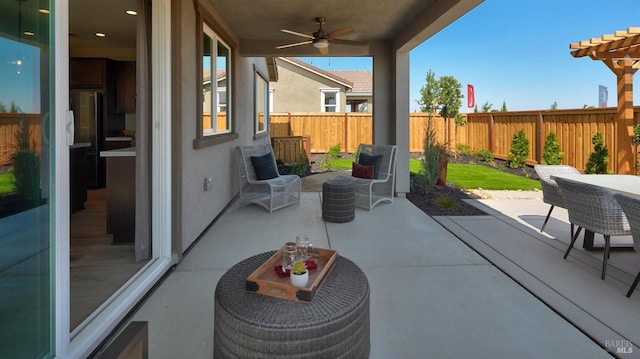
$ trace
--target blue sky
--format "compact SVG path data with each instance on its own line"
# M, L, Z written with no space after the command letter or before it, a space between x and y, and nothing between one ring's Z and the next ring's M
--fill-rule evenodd
M640 0L620 0L613 2L601 0L487 0L477 7L410 52L410 111L418 111L417 100L428 70L432 70L437 77L448 75L454 76L461 84L466 97L466 84L473 84L475 91L475 100L479 107L487 101L495 108L500 108L504 100L509 110L528 110L549 109L555 101L559 109L582 108L585 104L598 107L598 85L608 87L608 107L616 106L616 76L602 61L596 61L589 58L574 58L570 55L569 44L640 25ZM371 58L330 58L301 58L320 68L328 70L371 70ZM640 105L640 85L636 85L634 93L634 105ZM460 112L473 111L466 108L466 99ZM636 75L633 82L640 84L640 78Z

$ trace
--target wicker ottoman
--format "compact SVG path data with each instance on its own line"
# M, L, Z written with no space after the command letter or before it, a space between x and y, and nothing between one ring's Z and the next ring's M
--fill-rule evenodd
M334 179L324 182L323 187L322 214L324 220L331 222L342 223L352 221L355 217L355 185L349 176L341 176Z
M247 259L237 264L224 274L218 282L215 292L214 321L214 358L369 358L370 347L369 287L367 278L360 268L348 259L338 256L334 268L314 298L311 303L301 303L262 295L246 290L246 278L275 252L268 252Z

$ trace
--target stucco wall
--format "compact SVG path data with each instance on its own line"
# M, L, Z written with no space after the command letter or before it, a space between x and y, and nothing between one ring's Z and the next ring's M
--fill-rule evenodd
M339 101L340 105L338 112L345 112L346 103L345 88L337 83L290 64L284 61L278 61L278 82L270 82L270 87L274 89L273 96L273 112L317 112L321 111L321 89L335 88L340 89Z
M196 137L197 120L196 111L198 103L196 90L197 86L196 71L196 37L194 33L196 17L193 2L186 1L182 3L181 65L180 88L182 93L181 114L181 134L179 146L182 170L181 177L181 205L182 251L186 250L203 232L212 221L238 193L235 150L239 144L250 144L254 142L253 133L254 65L264 73L268 73L264 58L241 58L235 49L232 54L232 94L233 112L232 117L235 121L235 131L239 139L199 149L193 149L193 141ZM212 178L212 190L204 191L204 178ZM258 141L263 142L269 140L268 136Z

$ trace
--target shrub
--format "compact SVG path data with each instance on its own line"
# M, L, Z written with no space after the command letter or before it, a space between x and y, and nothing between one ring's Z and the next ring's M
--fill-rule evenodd
M423 157L421 161L421 169L415 180L418 187L424 194L434 187L438 179L441 155L443 144L438 143L435 130L432 125L431 121L428 121L426 131L425 138L423 144Z
M339 158L342 156L341 148L341 144L339 143L335 145L331 147L330 147L327 153L327 156L332 160Z
M451 210L455 208L456 203L455 199L450 196L446 195L440 195L436 200L437 205L441 208L444 209Z
M290 171L293 174L295 174L302 177L308 175L310 172L310 167L306 155L302 155L304 156L296 163L291 166Z
M542 164L551 165L557 165L561 164L564 153L560 151L559 143L555 132L550 132L546 138L543 150Z
M586 165L586 173L591 174L607 174L608 153L608 149L604 145L604 140L603 135L597 132L592 139L592 143L594 146L594 151L590 155L588 161Z
M524 130L520 129L513 137L510 152L507 159L507 163L510 168L521 168L525 167L525 162L527 157L529 153L529 142L525 136Z
M494 158L492 153L490 150L486 149L480 149L476 154L476 156L478 160L488 162L492 162Z
M27 126L21 118L18 132L16 135L16 143L15 152L12 154L11 159L13 170L13 185L18 196L24 200L30 203L34 206L39 205L40 201L40 170L39 157L35 150L31 149L29 141L30 135Z
M460 143L456 145L456 152L458 155L462 155L467 156L472 154L471 149L470 151L470 146L471 145L467 144Z
M331 171L333 168L333 161L338 158L342 157L341 144L339 143L329 148L329 149L318 163L318 164L323 171Z

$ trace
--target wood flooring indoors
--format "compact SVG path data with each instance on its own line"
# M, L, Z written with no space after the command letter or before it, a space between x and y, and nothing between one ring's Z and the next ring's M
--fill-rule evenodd
M112 235L106 232L106 189L99 189L88 191L85 208L71 215L70 248L70 324L71 331L75 328L104 302L144 265L146 261L136 263L134 259L134 245L112 245Z

